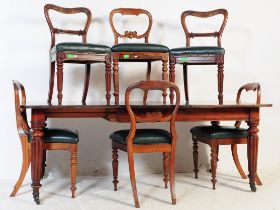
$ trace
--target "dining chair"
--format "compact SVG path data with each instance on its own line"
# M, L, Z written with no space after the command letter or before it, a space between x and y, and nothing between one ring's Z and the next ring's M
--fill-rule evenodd
M52 99L54 83L55 73L55 62L57 66L57 89L58 93L57 96L59 105L62 103L63 93L63 69L64 63L72 63L85 64L86 70L85 69L84 87L82 99L82 103L85 104L87 96L89 84L90 76L90 72L91 64L96 63L105 63L105 75L106 97L107 104L110 105L111 76L111 48L105 45L95 44L91 44L87 43L87 35L90 24L92 20L92 15L90 10L86 8L82 7L72 8L66 8L58 6L51 4L47 4L44 8L44 12L51 34L51 44L49 53L50 59L50 75L49 84L48 103L51 103ZM71 14L85 14L87 17L85 25L82 30L69 30L56 28L53 24L50 15L50 11L55 11L59 13L68 15ZM62 34L82 36L82 42L63 42L56 44L56 35Z
M175 48L170 50L170 56L169 60L170 70L170 81L175 83L175 64L182 64L183 66L184 87L185 93L185 98L186 102L189 102L188 81L188 65L218 65L218 96L219 104L223 104L223 98L224 62L224 57L225 51L223 47L222 49L221 42L222 34L224 30L228 18L228 14L227 10L223 9L219 9L211 11L204 12L196 11L184 11L181 15L181 22L186 38L186 47ZM190 16L199 18L204 19L212 17L218 15L223 15L223 20L221 25L219 31L207 33L194 33L190 31L187 23L191 21L186 19ZM217 38L217 46L190 46L190 39L196 37L212 37ZM173 100L173 94L171 91L170 96L171 103Z
M176 204L175 187L175 169L176 147L176 143L177 139L175 121L176 114L178 110L180 99L180 93L178 87L174 84L167 81L151 81L143 81L132 84L126 89L125 96L125 105L130 118L130 129L117 131L111 134L110 137L112 141L112 158L113 178L114 190L117 191L118 177L118 149L128 153L129 171L135 206L137 208L141 207L139 205L134 167L134 153L140 153L163 152L163 165L165 188L167 188L167 184L170 178L170 185L172 204ZM133 90L140 89L144 92L150 90L159 90L163 91L172 88L176 94L176 104L169 109L162 107L161 111L150 110L143 114L143 105L134 107L131 104L130 96ZM150 122L170 122L170 132L162 129L137 129L137 123L148 123Z
M153 21L152 16L149 12L143 9L127 8L119 8L111 11L109 19L111 28L114 35L115 45L111 47L113 58L113 78L114 88L115 104L119 104L119 62L147 62L146 81L150 80L151 70L151 62L156 61L162 61L162 80L168 81L168 69L167 65L169 56L169 48L163 45L149 43L149 37L152 26ZM114 22L114 17L116 14L120 14L123 16L138 16L143 15L147 16L149 21L147 30L142 34L138 34L137 31L124 31L124 33L119 32L116 28ZM119 43L119 38L126 39L144 39L144 43ZM165 104L166 98L167 94L165 90L163 92L163 100ZM146 101L148 92L144 92L144 101Z
M247 129L241 128L240 129L241 121L236 121L235 126L220 126L219 123L211 122L213 124L210 126L202 125L191 128L190 132L192 133L193 145L193 156L194 166L195 178L198 178L198 142L201 142L207 144L211 147L211 169L212 177L211 181L214 189L217 181L216 176L217 163L218 159L219 147L221 145L231 145L231 150L233 159L236 167L239 173L243 179L247 178L243 170L239 161L237 150L237 144L247 144L248 133ZM240 88L237 94L236 103L238 104L242 103L240 98L242 90L250 91L249 90L257 91L257 99L256 104L260 104L261 96L261 88L259 83L248 83ZM256 182L257 185L263 185L257 175Z
M16 195L24 180L26 174L30 165L31 151L31 147L30 143L32 140L31 131L28 122L27 118L26 109L21 107L26 104L26 96L24 86L20 82L13 80L14 93L15 99L15 104L16 120L17 128L21 143L22 151L22 166L19 178L18 179L10 196L13 197ZM77 133L70 131L65 129L45 128L44 134L43 145L44 155L43 159L42 172L42 177L43 179L45 169L46 153L47 150L69 150L71 155L70 156L70 163L71 185L70 189L72 194L72 198L76 197L75 196L76 187L77 165L77 148L79 139ZM40 200L36 200L37 204L39 204Z

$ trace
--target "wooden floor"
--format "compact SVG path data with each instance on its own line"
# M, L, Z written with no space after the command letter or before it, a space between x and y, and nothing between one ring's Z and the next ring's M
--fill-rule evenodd
M211 176L205 170L201 169L198 180L194 179L192 173L176 173L176 185L177 205L171 205L171 201L169 189L164 189L164 187L161 174L136 175L140 205L142 210L151 209L170 210L174 209L189 210L197 209L218 210L237 210L242 209L251 210L276 210L280 209L279 195L280 181L279 173L280 169L276 169L268 171L260 171L259 174L263 182L263 186L258 187L257 193L250 192L247 180L242 180L235 171L231 173L224 174L220 173L217 174L218 181L216 190L212 191ZM115 192L113 190L112 178L108 176L88 176L78 177L77 190L77 198L71 199L71 193L69 189L69 177L64 177L59 181L49 177L45 178L42 182L43 186L41 189L41 204L39 207L33 202L30 185L31 181L27 179L15 198L10 198L9 194L13 187L14 180L4 181L0 179L0 210L7 210L27 209L31 210L44 209L51 209L56 210L65 209L70 210L111 209L119 209L123 210L130 209L135 209L128 175L121 175L119 178L119 191Z

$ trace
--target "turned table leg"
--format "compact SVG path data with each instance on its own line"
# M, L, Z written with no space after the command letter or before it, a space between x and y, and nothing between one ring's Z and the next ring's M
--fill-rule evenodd
M33 197L36 204L40 204L39 191L39 190L41 186L40 182L42 175L43 150L43 142L44 132L45 126L46 126L44 113L34 110L32 110L32 116L31 125L32 131L31 152L31 173L33 193Z
M248 165L249 175L248 175L251 191L256 192L256 188L255 181L257 177L257 165L258 145L258 141L259 139L257 134L259 130L258 128L259 120L251 120L248 122L247 123L249 127L248 130L249 135L248 136L247 150L248 160Z

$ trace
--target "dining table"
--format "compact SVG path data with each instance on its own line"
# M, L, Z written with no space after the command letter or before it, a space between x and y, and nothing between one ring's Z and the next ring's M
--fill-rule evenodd
M43 148L43 144L44 130L47 126L47 119L54 118L80 118L81 122L85 118L102 118L111 122L130 122L128 113L124 102L121 102L117 105L113 104L109 105L105 102L96 102L88 104L83 104L80 102L69 103L71 102L65 102L60 105L56 104L26 102L28 103L20 108L31 110L31 132L32 136L31 147L31 175L34 201L38 204L40 203L40 198L39 194L41 185L40 181L42 176ZM260 108L271 107L273 104L265 103L256 104L252 103L243 103L238 104L234 101L224 102L220 105L218 101L209 102L181 102L176 117L176 121L185 122L219 121L246 121L248 128L248 137L247 150L248 166L249 176L248 174L250 190L256 192L255 180L257 175L258 146L259 137L258 137L260 117ZM160 101L156 102L148 102L144 105L142 101L136 101L132 103L132 108L144 115L150 112L155 112L160 109L162 113L171 111L174 105L169 103L164 104Z

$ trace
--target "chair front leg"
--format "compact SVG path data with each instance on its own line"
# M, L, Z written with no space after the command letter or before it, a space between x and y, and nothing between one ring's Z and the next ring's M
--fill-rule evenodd
M118 167L119 163L118 158L119 157L118 154L118 149L113 147L112 152L112 161L113 177L113 181L112 181L114 185L114 191L117 191L117 186L119 182L118 179Z
M70 173L71 179L71 185L70 189L72 194L72 198L75 198L76 185L77 169L77 144L71 144L71 150L70 148L71 158L71 169Z
M221 54L218 58L218 96L219 104L223 104L223 89L224 73L224 56L222 55Z
M105 77L106 93L106 97L107 105L110 105L111 93L110 94L111 90L111 55L107 55L105 61Z
M176 62L175 58L171 55L169 57L169 82L175 83L175 66ZM174 90L172 89L170 89L170 103L173 104L174 100Z
M168 81L168 69L167 64L168 66L168 56L167 59L162 60L162 80ZM167 90L165 90L167 89L163 90L162 97L163 95L163 103L166 104Z
M115 58L113 58L113 77L114 89L115 105L118 105L119 103L119 60Z
M211 169L212 177L211 181L213 186L213 189L217 189L215 187L217 181L216 177L217 161L217 147L218 146L214 145L209 146L211 147Z
M58 100L58 104L61 105L62 103L63 93L62 95L63 87L63 70L64 54L62 53L58 53L57 58L57 89L58 93L57 96Z
M169 178L168 179L169 164L169 155L171 155L167 152L163 152L163 166L164 178L163 180L165 184L165 188L168 188L168 184Z
M193 153L194 169L195 177L197 180L198 176L198 170L199 172L198 165L198 143L196 139L196 138L193 137Z

